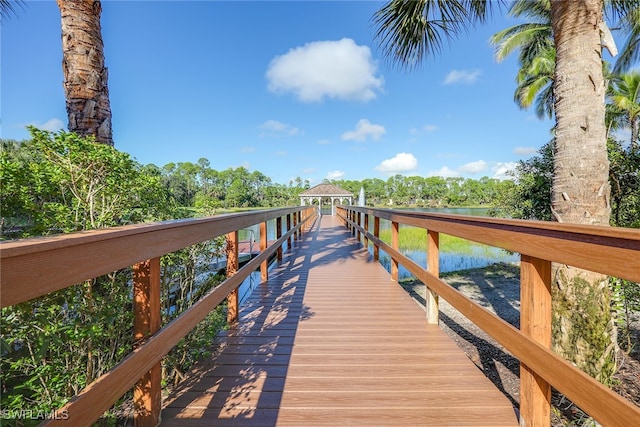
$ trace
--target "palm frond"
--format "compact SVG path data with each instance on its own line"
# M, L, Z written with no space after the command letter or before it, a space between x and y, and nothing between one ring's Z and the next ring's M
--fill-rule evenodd
M489 0L392 0L374 14L373 23L377 29L374 37L381 49L385 58L389 59L405 68L413 68L419 65L425 57L439 53L442 49L445 42L450 41L467 30L476 22L483 22L488 16L494 4L501 6L502 2L493 2Z
M8 18L13 15L17 17L19 9L24 9L25 1L21 0L0 0L0 19L4 20Z

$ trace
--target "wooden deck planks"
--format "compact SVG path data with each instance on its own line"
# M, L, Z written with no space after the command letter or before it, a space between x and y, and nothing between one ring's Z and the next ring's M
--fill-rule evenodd
M236 426L375 426L427 425L488 426L518 425L512 405L437 326L427 324L425 313L402 288L390 280L389 274L369 256L333 217L323 216L320 227L315 227L270 273L269 281L260 285L241 309L239 326L223 336L224 350L216 359L202 365L178 391L166 399L162 417L165 426L231 425Z

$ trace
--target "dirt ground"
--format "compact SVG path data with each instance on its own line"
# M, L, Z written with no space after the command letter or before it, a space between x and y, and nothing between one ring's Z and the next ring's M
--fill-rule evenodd
M499 344L441 298L440 303L440 326L515 406L519 406L519 362ZM476 302L499 316L514 326L519 327L520 292L519 285L519 267L515 265L497 264L486 268L474 269L440 275L442 279ZM640 406L640 349L636 347L636 351L629 354L620 351L619 368L616 377L615 391ZM598 425L590 418L558 392L554 391L552 397L552 426L581 425ZM425 287L421 282L408 280L400 283L422 307L425 303Z

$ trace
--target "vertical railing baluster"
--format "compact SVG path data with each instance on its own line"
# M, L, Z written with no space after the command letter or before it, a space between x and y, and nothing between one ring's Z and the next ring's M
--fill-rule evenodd
M357 226L361 226L361 212L357 212ZM357 241L360 242L361 240L361 232L359 228L357 230Z
M160 330L161 325L160 292L160 258L153 259L141 262L133 266L133 276L134 298L133 304L134 316L134 339L136 343ZM161 401L161 363L157 362L136 384L134 388L134 421L136 426L156 426L160 423Z
M521 287L520 329L522 333L547 348L551 347L551 262L521 254L520 273ZM520 407L521 425L533 426L541 425L550 426L550 410L551 388L548 383L525 365L520 363Z
M227 259L226 266L226 276L229 278L236 274L239 268L239 248L238 246L239 242L238 231L236 230L227 234L226 239L226 255ZM239 301L238 288L235 288L227 297L227 322L230 324L237 322L239 310Z
M392 248L399 252L399 223L392 220ZM391 261L391 280L398 282L399 268L398 260L392 256Z
M293 215L293 227L296 228L298 223L298 217L297 212L294 212ZM298 232L296 229L293 234L294 241L298 241Z
M439 233L428 229L427 234L427 271L436 277L439 277ZM426 292L426 305L427 319L428 323L437 325L439 321L439 298L437 294L427 287Z
M380 231L380 217L376 216L374 216L374 234L373 232L375 238L379 239ZM379 261L379 245L375 243L374 242L373 255L374 261Z
M262 254L267 248L268 242L267 235L267 221L260 223L260 248ZM268 281L268 260L266 259L260 264L261 278L262 283Z

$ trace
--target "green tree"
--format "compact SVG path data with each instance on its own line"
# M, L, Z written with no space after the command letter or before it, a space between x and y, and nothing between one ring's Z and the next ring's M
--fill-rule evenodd
M640 118L640 72L635 71L624 74L613 76L610 82L610 89L609 96L610 102L613 108L621 113L623 117L623 123L631 130L630 144L632 153L638 149L639 128Z

